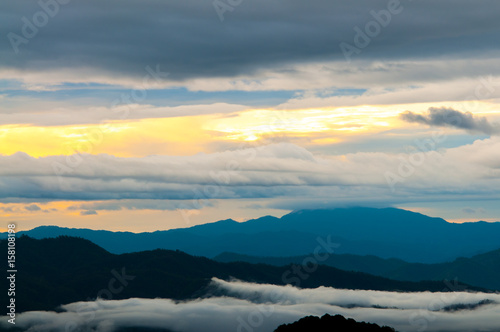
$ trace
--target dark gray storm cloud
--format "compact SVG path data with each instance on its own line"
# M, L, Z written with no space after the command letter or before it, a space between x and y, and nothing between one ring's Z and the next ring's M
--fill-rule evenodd
M419 123L439 127L450 127L464 129L471 132L489 135L500 135L500 125L495 123L490 123L487 118L475 116L471 113L467 112L462 112L449 108L442 108L430 108L426 114L419 114L409 111L404 112L400 114L400 118L411 123Z
M355 46L355 26L366 32L367 23L380 20L380 32L373 34L368 45L358 48L363 52L354 55L363 59L380 58L421 58L434 55L469 53L498 49L500 42L498 13L500 9L500 2L482 0L476 1L457 0L429 1L417 1L401 0L397 13L385 19L373 14L388 9L389 0L363 0L354 2L323 0L304 1L298 0L207 1L191 0L111 0L107 1L89 0L43 0L39 1L2 1L0 5L0 68L30 70L61 68L87 68L120 75L142 77L146 66L160 65L163 70L168 71L172 80L181 80L196 77L229 77L241 74L247 74L284 63L299 63L320 60L345 60L339 44L343 42ZM220 20L220 12L224 11L224 21ZM219 4L219 14L213 3Z
M26 206L25 205L25 209L28 211L34 212L36 211L40 211L41 209L38 205L34 204Z
M80 215L84 216L95 215L99 214L96 212L98 211L92 210L84 210L86 211L82 211L81 210Z

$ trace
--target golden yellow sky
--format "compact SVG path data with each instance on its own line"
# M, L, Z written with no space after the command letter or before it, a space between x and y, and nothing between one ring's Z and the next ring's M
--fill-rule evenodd
M263 140L273 136L283 136L307 139L307 145L335 144L359 135L375 134L386 130L413 126L399 120L397 115L406 110L421 112L432 106L437 107L446 106L458 109L467 107L467 103L456 103L447 103L392 105L359 106L355 107L303 109L292 110L252 109L232 114L217 114L177 117L116 121L103 124L71 125L61 126L7 125L0 126L0 150L2 154L9 155L21 151L35 157L55 155L69 155L79 152L95 154L105 153L121 157L139 157L156 154L175 155L191 155L201 152L211 152L211 144L221 142L247 142ZM494 111L494 106L484 103L481 114L488 114Z
M120 157L142 157L150 155L173 155L182 156L217 152L232 146L249 143L259 145L272 143L275 137L290 141L308 149L323 146L331 146L357 140L364 144L390 130L399 130L398 135L413 135L420 130L427 130L425 126L407 123L399 119L399 114L405 111L423 113L430 107L448 107L463 111L471 108L471 102L444 102L391 105L364 105L353 107L337 107L281 110L277 109L249 109L235 113L200 115L116 121L102 124L87 124L56 126L19 125L13 124L0 126L0 153L7 156L21 151L33 157L41 157L57 155L70 155L75 153L108 154ZM30 203L10 203L0 204L0 218L21 223L26 230L42 224L57 224L72 227L102 229L104 223L107 229L141 231L168 228L187 227L178 211L140 210L98 211L98 215L83 215L81 209L67 209L80 203L71 201L38 202ZM258 217L265 214L277 215L286 211L278 209L255 210L248 205L232 202L223 208L205 207L190 214L194 223L202 223L231 217L236 220L241 212L241 220L249 216ZM495 103L480 102L480 111L473 114L490 117L499 116ZM25 208L30 204L36 204L41 209L30 211ZM135 221L145 217L149 221L143 225ZM454 217L453 221L463 221Z

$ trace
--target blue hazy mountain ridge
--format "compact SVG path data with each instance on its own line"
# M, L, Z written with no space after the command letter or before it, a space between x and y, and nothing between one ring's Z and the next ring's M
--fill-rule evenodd
M135 252L160 248L173 250L178 249L193 255L199 255L212 258L224 252L228 252L256 256L297 256L310 254L318 245L318 236L325 241L337 243L335 254L373 255L383 258L398 258L409 262L436 263L451 261L459 257L468 257L500 248L500 222L492 223L481 222L458 224L412 212L393 208L339 208L328 210L303 210L290 213L280 218L268 216L240 223L230 219L186 228L148 233L113 232L43 226L23 233L35 238L43 238L64 235L81 237L89 240L113 253Z
M179 251L163 250L156 250L116 255L110 253L88 240L65 236L37 240L26 236L20 236L16 242L16 256L19 273L16 280L22 287L16 288L16 311L41 310L53 310L62 304L93 299L102 294L106 299L149 298L162 298L176 300L185 300L203 297L207 295L218 296L230 296L231 292L211 287L211 281L214 277L223 280L235 279L248 282L278 285L290 284L304 288L316 288L321 286L348 289L418 292L428 291L435 292L443 290L445 283L438 281L409 282L392 280L357 272L348 272L324 265L318 266L313 273L308 273L307 277L299 277L305 270L299 274L292 266L279 267L262 264L236 263L222 263L203 257L195 257ZM452 286L479 291L487 290L458 282ZM8 244L7 240L0 240L0 250L7 250ZM6 277L0 283L8 290L10 281ZM55 331L48 326L46 331ZM120 284L126 287L120 289Z
M320 263L343 270L368 273L374 275L397 280L419 281L424 280L451 280L456 278L465 283L494 290L500 290L500 256L500 249L468 258L462 257L450 262L433 264L409 263L399 259L385 259L370 255L362 256L347 254L333 254ZM286 266L292 264L303 264L310 255L290 257L261 257L228 253L224 253L215 257L214 260L227 263L232 262L245 262L255 264L264 264L278 266Z

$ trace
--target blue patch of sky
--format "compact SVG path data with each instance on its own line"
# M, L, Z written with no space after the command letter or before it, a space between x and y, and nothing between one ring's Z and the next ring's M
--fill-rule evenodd
M173 89L147 90L147 94L145 100L137 100L137 103L158 106L177 106L181 105L223 103L239 104L257 107L271 107L287 101L293 97L298 91L218 91L214 92L200 91L190 91L184 88L175 88ZM89 84L84 87L78 84L74 85L65 85L65 89L60 89L53 91L34 91L19 88L21 87L0 89L0 94L4 94L12 98L20 98L24 97L43 100L54 101L65 101L80 100L85 98L89 98L93 101L90 103L112 104L114 100L121 99L122 94L130 95L133 90L106 86L101 87L97 87L93 84ZM138 92L137 96L142 96Z
M317 96L320 97L325 98L337 96L342 96L361 95L363 94L368 90L364 89L334 89L336 90L321 91L317 93Z
M20 81L16 80L0 79L0 93L5 93L5 94L10 90L14 89L16 90L21 89L23 85L22 84Z
M471 144L477 140L487 139L490 136L480 135L471 135L467 134L457 135L448 135L444 141L432 144L432 134L422 135L401 136L395 137L383 134L379 136L370 135L365 137L357 138L353 141L347 141L329 145L320 145L308 147L311 152L317 152L338 155L362 152L408 153L417 152L423 149L432 150L449 149Z
M246 105L254 107L273 107L300 95L305 91L299 90L253 91L230 90L226 91L190 91L185 88L180 88L159 89L147 90L146 99L137 103L150 104L156 106L174 106L196 104L208 104L221 102ZM24 97L43 100L58 101L78 101L80 105L81 99L89 99L82 104L112 104L115 99L120 99L122 94L131 95L132 89L97 83L64 83L49 90L28 90L24 88L22 82L15 80L0 80L0 93L12 98L20 98ZM363 89L334 89L317 91L318 96L324 98L335 96L354 95L361 95L367 90Z

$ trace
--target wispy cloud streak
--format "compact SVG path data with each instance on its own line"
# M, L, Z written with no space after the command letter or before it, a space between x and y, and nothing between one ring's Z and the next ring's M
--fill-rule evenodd
M490 123L486 117L476 116L468 112L462 112L449 108L430 108L426 114L419 114L409 111L400 114L400 118L405 121L412 123L418 123L436 127L449 127L461 129L476 133L482 133L488 135L500 135L500 125L496 123Z

